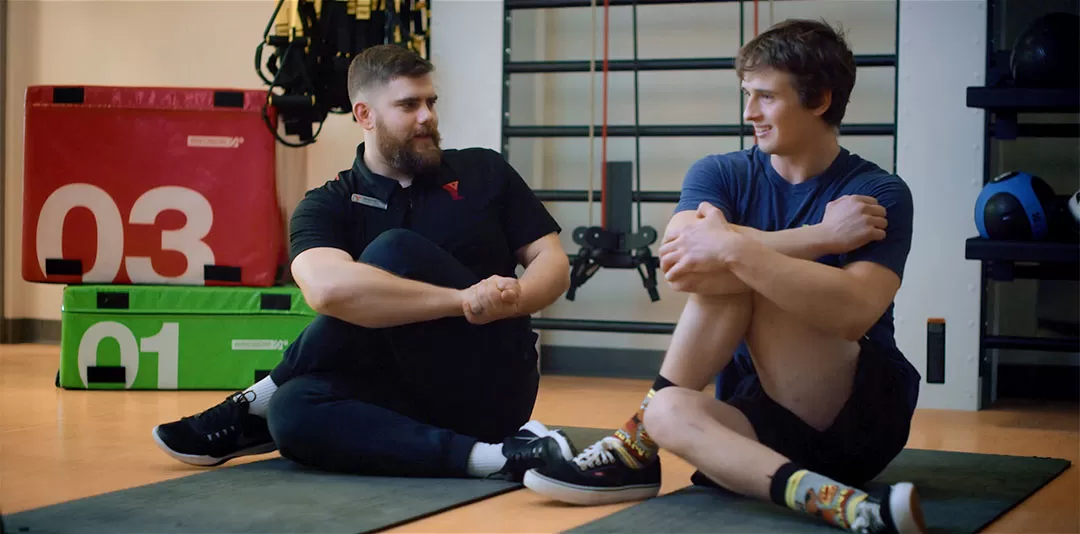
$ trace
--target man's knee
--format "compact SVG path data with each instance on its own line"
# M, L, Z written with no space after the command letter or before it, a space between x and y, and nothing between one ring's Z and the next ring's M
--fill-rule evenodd
M748 328L753 314L756 292L750 291L721 294L693 294L689 297L687 305L695 307L698 313L703 314L711 319L715 319L717 325L738 329L745 332Z
M411 230L397 228L384 231L366 247L359 258L361 262L378 267L398 275L406 277L419 267L425 255L430 255L429 249L437 247L430 240Z
M703 423L714 424L718 423L728 430L757 441L757 436L751 424L743 413L733 406L718 401L703 392L677 387L667 387L656 393L645 410L643 424L648 434L659 447L676 452L686 451L706 437Z
M314 406L311 397L312 392L306 377L299 377L285 383L276 390L268 406L267 422L270 433L282 456L289 459L303 463L311 460L311 444L316 437L311 426L310 412Z
M683 446L692 430L693 419L706 416L698 398L701 394L692 390L678 387L667 387L655 393L644 411L643 418L643 423L648 435L659 447L675 451L679 451Z

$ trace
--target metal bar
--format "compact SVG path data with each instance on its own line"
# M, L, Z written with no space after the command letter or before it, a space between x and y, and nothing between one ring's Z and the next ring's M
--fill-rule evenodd
M631 125L608 125L607 130L608 137L631 137L635 136L654 137L681 137L753 135L753 127L745 124L741 129L739 125L644 125L636 128ZM504 129L505 135L509 137L544 137L588 137L588 126L564 125L551 126L529 125L527 126L509 126ZM895 124L849 124L840 126L840 133L844 135L882 136L895 135Z
M589 192L585 190L533 190L534 194L542 201L565 202L585 202L589 200ZM632 200L636 202L659 203L678 203L680 196L680 191L637 191L633 193ZM594 191L592 201L602 201L603 195L601 191Z
M745 13L744 2L740 0L739 5L739 15L738 19L739 37L739 49L746 45L745 36ZM744 92L739 90L739 128L741 130L747 127L745 116L746 105ZM739 136L739 144L740 150L745 150L746 136Z
M633 47L633 61L636 65L640 59L638 49L638 4L639 0L634 0L632 5ZM635 69L633 72L634 80L634 124L635 128L640 128L640 111L639 70ZM635 193L641 190L641 161L640 136L635 136L635 159L633 163L636 177L636 186L633 191ZM637 230L640 231L642 224L641 203L636 203L637 213Z
M588 0L506 0L504 4L509 10L532 9L567 8L570 7L589 7L592 3ZM638 0L638 5L651 5L662 4L666 5L683 4L717 3L734 2L740 0ZM609 0L609 6L629 6L633 4L633 0Z
M992 362L986 341L988 331L990 287L989 275L992 267L983 261L980 271L979 328L978 346L979 356L977 368L979 381L981 385L978 409L987 408L996 398L996 362ZM991 72L993 55L996 45L994 30L995 0L988 0L987 5L985 61L984 66L986 72ZM992 164L991 152L993 146L990 141L991 113L984 113L983 122L984 127L983 140L983 186L989 178ZM899 69L893 81L897 84L897 91L893 94L899 94L898 82L899 78ZM896 51L899 53L899 44Z
M734 68L734 57L718 57L716 58L689 58L621 60L608 60L608 72L693 70L721 70ZM507 71L514 74L537 73L558 73L589 72L591 63L587 60L556 60L554 61L526 61L512 62L507 65ZM895 62L895 55L882 55L863 55L855 56L856 66L873 67L893 66ZM599 70L601 62L594 62Z
M1034 350L1058 352L1069 352L1080 351L1080 338L1074 337L1051 338L1043 337L1003 336L993 336L989 335L983 337L983 346L987 349L1005 349Z
M548 318L533 318L532 327L539 330L585 331L596 332L656 334L673 334L675 323L665 323L595 320Z

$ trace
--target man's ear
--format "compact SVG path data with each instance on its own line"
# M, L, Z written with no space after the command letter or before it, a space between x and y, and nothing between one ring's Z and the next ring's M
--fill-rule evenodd
M817 116L823 116L825 112L827 112L830 107L832 102L831 99L832 94L831 89L824 89L821 94L819 104L812 109L812 112Z
M362 100L358 100L353 106L353 114L355 119L364 129L369 130L374 129L374 111L368 103Z

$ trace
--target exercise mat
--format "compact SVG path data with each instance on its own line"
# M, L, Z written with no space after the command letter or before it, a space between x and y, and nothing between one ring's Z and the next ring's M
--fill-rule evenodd
M928 530L932 533L979 531L1054 479L1070 466L1069 460L906 449L873 483L884 484L906 481L914 483L919 494ZM741 532L838 532L820 520L776 505L701 486L692 486L645 501L569 531L576 533L619 532Z
M3 517L4 532L34 534L70 532L117 533L258 533L285 532L354 533L381 530L521 488L519 483L484 479L376 477L337 474L308 469L279 457L228 467L222 467L198 474L20 512ZM611 430L564 428L575 444L585 447Z

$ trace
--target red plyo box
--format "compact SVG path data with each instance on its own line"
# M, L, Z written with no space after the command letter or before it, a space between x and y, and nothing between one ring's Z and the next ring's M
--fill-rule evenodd
M284 228L275 185L275 138L265 121L277 126L272 107L263 115L267 91L229 89L83 86L31 86L25 94L22 274L25 281L60 283L215 285L272 286L284 255Z

